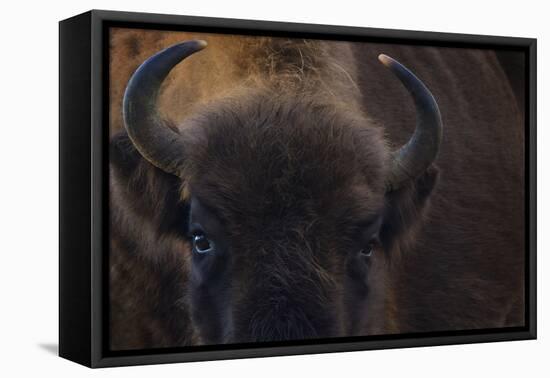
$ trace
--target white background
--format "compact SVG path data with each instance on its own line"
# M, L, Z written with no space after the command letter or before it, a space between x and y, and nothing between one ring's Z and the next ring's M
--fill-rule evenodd
M492 4L477 0L433 1L412 0L386 1L315 1L279 0L248 2L242 0L144 1L97 1L48 2L6 1L2 7L0 58L0 221L0 376L7 377L46 375L60 377L99 376L228 377L267 376L406 376L445 377L492 376L504 377L533 376L550 376L550 331L545 319L548 315L548 270L549 223L543 218L549 209L548 193L549 173L546 167L550 160L549 131L546 126L548 120L549 78L548 74L550 43L549 11L544 9L544 1L500 1ZM313 23L434 31L533 37L538 38L538 120L539 266L538 294L539 341L530 341L332 354L95 370L87 369L55 356L57 341L58 183L58 21L92 8Z

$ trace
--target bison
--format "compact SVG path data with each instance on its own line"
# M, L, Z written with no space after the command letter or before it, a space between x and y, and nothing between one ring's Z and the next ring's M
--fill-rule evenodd
M109 259L110 346L112 350L290 340L524 326L524 162L523 107L494 51L266 37L207 35L119 29L111 34L110 254Z

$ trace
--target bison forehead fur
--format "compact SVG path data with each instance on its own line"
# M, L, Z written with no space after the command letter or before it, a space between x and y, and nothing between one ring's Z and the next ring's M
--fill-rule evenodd
M196 125L200 135L190 147L185 172L187 191L195 193L219 211L223 211L227 220L239 215L247 226L256 222L258 217L271 218L278 214L285 214L289 217L305 214L320 217L336 212L347 214L363 211L364 217L379 209L384 193L383 183L388 155L380 129L371 126L365 118L330 104L316 102L311 98L271 92L254 92L250 95L227 100L210 106L191 122Z

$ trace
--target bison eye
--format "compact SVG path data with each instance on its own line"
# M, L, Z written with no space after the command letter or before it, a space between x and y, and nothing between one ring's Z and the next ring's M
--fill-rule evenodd
M366 257L370 257L372 254L375 247L375 242L370 242L367 246L359 251L360 255Z
M198 253L202 254L212 252L214 249L214 243L210 240L203 234L201 233L202 234L197 234L193 236L193 249Z

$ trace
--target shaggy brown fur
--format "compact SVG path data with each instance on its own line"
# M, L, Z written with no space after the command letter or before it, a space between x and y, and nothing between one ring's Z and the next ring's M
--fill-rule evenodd
M245 37L114 29L111 35L111 258L111 346L114 350L209 343L255 341L517 326L524 323L523 114L501 67L492 51ZM195 38L208 40L209 47L177 66L164 84L160 110L177 124L185 118L197 137L189 147L184 181L165 173L143 160L122 130L120 101L129 76L144 59L167 45ZM391 151L407 141L414 127L414 110L410 96L375 59L382 52L395 57L414 71L432 91L442 110L445 137L436 164L417 180L392 193L383 192ZM192 220L208 223L219 251L217 258L196 256L187 241L190 206ZM379 241L367 264L356 254L375 233Z

